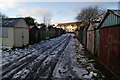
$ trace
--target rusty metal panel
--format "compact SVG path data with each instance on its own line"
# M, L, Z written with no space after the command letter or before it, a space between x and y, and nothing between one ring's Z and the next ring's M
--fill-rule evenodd
M102 64L111 71L115 74L119 75L120 77L120 38L119 34L120 32L120 25L118 26L113 26L105 28L101 28L100 31L100 45L99 50L100 48L99 54L99 58Z
M103 23L102 22L101 28L104 27L108 27L113 25L117 25L120 24L120 18L117 16L113 14L109 14Z

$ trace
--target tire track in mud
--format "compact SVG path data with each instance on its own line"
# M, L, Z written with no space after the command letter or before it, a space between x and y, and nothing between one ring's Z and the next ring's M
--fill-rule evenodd
M37 53L37 55L36 54L29 56L30 54L27 55L22 57L22 58L18 58L18 60L12 63L11 63L7 66L7 68L4 69L2 74L3 74L3 80L7 78L12 78L14 74L17 73L18 71L21 70L21 68L22 68L28 64L29 64L29 63L38 57L43 54L42 53L45 53L46 52L46 48L47 50L50 50L50 48L53 48L55 45L62 41L61 40L63 41L64 40L64 38L66 39L68 37L66 36L60 39L60 40L58 40L58 42L56 42L57 43L51 44L49 47L48 46L45 48L44 46L42 49L40 49L40 51L38 51L39 53ZM48 55L47 56L44 55L43 56L45 56L44 58L40 60L40 63L42 63L47 58ZM29 57L25 58L26 56L29 56ZM18 62L18 64L15 64L15 62L17 63ZM42 52L40 52L42 50ZM11 73L10 71L12 71ZM6 75L7 73L8 75ZM33 54L33 53L30 53ZM29 59L31 59L29 60ZM43 49L43 50L42 49ZM41 53L41 54L40 53ZM12 65L11 64L12 64ZM37 64L36 64L37 65Z
M36 80L42 77L42 78L46 75L51 76L49 75L53 70L51 69L54 69L56 63L58 58L60 55L61 51L64 51L62 50L65 49L66 43L67 43L69 38L71 37L69 36L58 45L53 48L55 49L52 49L44 59L43 61L38 62L37 65L40 65L36 67L38 68L34 69L35 66L33 66L33 68L26 78L24 79L27 80L31 79ZM63 47L62 45L62 48L63 49L59 50L59 46L60 48L62 44L63 45L65 46ZM41 62L41 64L39 63ZM51 70L48 70L49 69Z
M62 55L58 61L58 63L57 63L52 75L53 75L53 79L62 79L60 78L65 79L76 79L74 80L79 79L79 77L77 73L75 72L77 71L73 69L76 69L75 64L73 64L74 62L73 56L71 56L75 53L73 49L74 47L73 42L72 44L73 40L72 42L73 38L72 40L73 37L71 37L71 39L68 45L62 54Z
M13 61L7 62L2 65L2 68L3 70L8 67L12 64L25 57L33 53L34 52L36 51L33 51L25 55L19 57ZM57 42L56 42L52 44L49 43L50 46L48 47L45 45L42 46L38 49L42 49L37 51L40 53L42 53L47 49L48 49L53 46L57 44ZM64 38L65 38L64 36L61 40Z
M57 51L59 52L55 54L57 55L51 59L51 62L49 66L49 69L45 70L47 71L41 74L44 76L40 76L42 77L38 79L40 79L44 77L48 79L51 79L52 77L52 76L54 69L55 68L57 63L59 59L60 56L61 58L61 54L64 50L68 44L70 39L70 37L69 37L64 44L60 46L62 49L59 50L59 47L58 50L56 48L56 52Z

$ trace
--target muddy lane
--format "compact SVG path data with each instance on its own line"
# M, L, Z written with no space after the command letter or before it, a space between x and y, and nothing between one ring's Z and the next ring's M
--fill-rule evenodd
M36 67L45 60L50 54L51 53L58 47L68 39L69 35L63 35L62 37L48 41L49 42L46 42L47 45L42 46L38 48L37 46L35 51L19 57L21 57L20 59L18 56L18 58L12 61L11 61L8 63L6 65L6 62L4 66L3 64L3 68L2 72L3 78L2 78L3 80L10 79L20 79L20 78L24 79L27 74L33 70L30 69L34 68L32 69L37 69ZM37 64L38 62L39 64ZM35 65L37 66L34 66ZM23 74L24 73L26 74Z
M84 80L103 80L104 77L100 71L95 68L94 63L95 60L94 59L90 59L86 56L83 54L85 54L83 46L82 46L76 38L74 38L74 34L65 34L61 36L60 37L49 40L45 42L43 43L45 44L38 43L34 48L35 50L31 52L21 56L15 59L14 60L4 64L3 67L3 73L2 71L3 76L3 80L41 80L51 80L62 79L66 80L67 79Z

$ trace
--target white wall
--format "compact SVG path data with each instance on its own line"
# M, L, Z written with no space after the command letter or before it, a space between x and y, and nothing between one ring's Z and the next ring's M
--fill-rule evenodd
M25 45L29 44L29 28L25 21L23 20L25 19L22 19L18 21L15 27L7 27L8 31L8 36L6 37L2 37L2 44L3 46L14 47L23 47L23 45Z
M88 29L87 32L87 47L88 51L89 51L94 54L94 28L92 26L92 24L91 24Z
M23 37L24 35L23 42L24 46L28 45L29 43L29 30L27 29L23 29Z
M15 28L15 35L14 33L15 37L14 39L15 41L15 42L14 45L15 43L14 47L22 47L23 46L22 35L22 28Z
M13 27L7 27L8 32L8 36L7 37L3 37L2 40L2 45L4 46L13 47L14 45L14 31Z
M23 20L25 19L20 19L22 20L18 20L20 21L16 24L15 29L15 47L21 47L25 46L29 44L29 28L25 21Z
M24 19L20 19L15 26L16 27L18 27L29 28Z

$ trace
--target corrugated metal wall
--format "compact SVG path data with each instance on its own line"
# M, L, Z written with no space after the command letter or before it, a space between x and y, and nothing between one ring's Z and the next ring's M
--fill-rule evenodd
M101 28L104 27L115 25L120 24L120 18L112 14L109 14L105 20L103 24L102 22Z
M120 34L119 36L120 30L120 25L118 26L103 28L101 28L100 31L100 49L99 47L100 51L99 58L102 64L103 64L110 70L114 73L115 73L120 76Z

